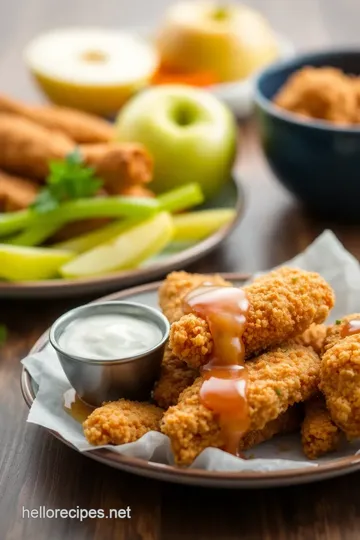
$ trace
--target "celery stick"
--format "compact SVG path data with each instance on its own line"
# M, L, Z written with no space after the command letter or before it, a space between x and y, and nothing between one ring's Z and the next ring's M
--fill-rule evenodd
M13 237L5 242L13 245L26 246L36 246L41 244L47 239L57 232L63 224L62 220L45 220L29 226L29 227L17 235Z
M153 217L134 226L111 240L92 249L80 255L60 268L60 272L65 278L74 277L82 277L105 274L118 270L136 267L149 257L151 257L160 252L171 239L173 228L171 215L165 212L161 212Z
M176 215L173 219L174 225L174 232L173 241L193 241L200 240L208 236L228 223L234 220L236 213L234 209L229 208L223 209L212 209L193 212Z
M138 222L129 218L121 221L117 221L104 226L98 229L56 244L53 247L57 249L64 249L79 254L89 250L109 240L127 230L132 226Z
M41 280L51 278L56 276L59 267L67 262L73 257L73 253L62 250L55 250L48 248L38 248L18 246L13 246L5 244L0 244L0 277L8 280L15 281Z
M19 211L9 213L0 213L0 236L5 236L13 234L24 228L30 224L32 218L32 214L31 210L23 210Z
M61 225L73 221L92 218L111 217L118 218L122 217L143 218L147 218L153 215L161 209L156 199L136 197L120 197L115 197L78 199L64 203L54 210L44 213L39 213L34 210L29 209L0 215L0 236L10 235L31 226L42 226L42 224L58 220Z
M205 200L199 184L191 183L164 193L157 197L157 200L162 210L169 212L175 212L189 208L200 204Z

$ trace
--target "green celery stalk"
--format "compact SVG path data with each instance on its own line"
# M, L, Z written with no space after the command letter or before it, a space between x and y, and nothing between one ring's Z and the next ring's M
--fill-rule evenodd
M28 209L4 214L2 212L0 215L0 236L5 236L13 234L26 227L30 224L32 217L33 212Z
M163 211L171 212L171 213L186 209L200 204L205 200L199 184L191 183L172 190L158 196L157 199L158 203Z
M31 225L23 231L17 235L11 238L5 242L13 245L26 246L30 247L37 246L41 244L50 237L54 234L62 227L63 223L61 220L55 220L47 221L49 220L44 221Z

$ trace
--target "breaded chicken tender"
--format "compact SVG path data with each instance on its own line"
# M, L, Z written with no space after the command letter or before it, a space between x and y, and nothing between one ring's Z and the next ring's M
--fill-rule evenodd
M249 285L244 287L250 303L246 326L243 338L247 358L251 357L272 346L294 337L302 333L313 323L319 324L325 320L334 304L334 294L329 284L317 273L283 267L259 278ZM189 366L197 368L206 363L209 355L213 349L213 341L207 322L193 314L188 314L172 324L170 334L170 347L175 355L186 361Z
M62 159L74 149L74 143L71 139L61 132L55 131L51 132L43 127L31 121L16 115L10 114L0 113L0 168L8 172L25 177L35 178L40 181L44 180L48 173L49 161Z
M31 205L34 201L39 190L39 186L37 184L26 178L10 175L0 170L0 212L9 212L24 209Z
M306 117L321 119L325 120L338 124L352 124L358 122L358 103L357 90L354 84L354 79L338 69L330 67L323 67L319 68L311 67L306 67L294 73L276 95L274 99L275 104L284 109Z
M12 114L0 113L0 168L8 172L33 178L43 183L49 172L49 162L55 160L62 160L75 149L75 142L60 131L49 130L23 117ZM139 144L132 143L108 142L107 143L80 145L79 150L86 164L93 167L96 173L104 182L104 188L110 194L120 194L123 189L136 185L147 183L152 179L153 165L152 159L146 148Z
M327 407L334 422L346 435L350 439L360 437L360 334L355 334L339 341L327 350L322 357L321 370L321 378L320 389L325 395Z
M327 334L327 326L323 324L312 324L304 333L294 338L294 341L305 346L310 346L314 349L317 354L321 354L324 344L325 339Z
M301 422L301 411L296 404L295 406L291 407L275 419L266 424L263 429L249 432L240 440L239 451L245 451L257 445L270 439L279 434L286 434L295 432L300 426Z
M98 176L104 180L104 187L109 194L119 194L125 189L135 185L147 183L152 180L153 170L153 161L151 156L143 145L134 143L110 142L108 143L80 145L79 150L86 163L94 168Z
M84 434L89 443L96 446L110 444L118 445L133 442L139 439L146 433L152 430L159 431L163 410L156 406L148 403L135 402L122 399L121 400L107 403L93 411L83 424Z
M354 313L341 318L341 319L336 321L336 323L328 327L326 337L324 341L323 347L324 353L334 345L343 339L342 334L343 330L347 323L353 320L360 320L360 313Z
M180 395L185 389L192 384L199 375L198 371L188 367L186 363L178 358L167 348L166 348L162 362L160 377L154 388L153 397L156 403L161 407L166 409L177 403Z
M79 144L88 143L97 143L111 141L114 137L114 127L107 121L99 117L74 109L52 105L48 106L29 106L4 95L0 95L0 113L6 113L17 114L48 129L62 132L75 142Z
M159 304L164 314L171 323L180 319L184 314L182 307L182 303L185 296L192 290L206 283L210 283L216 286L222 286L231 285L231 283L226 281L219 275L195 274L190 274L183 271L173 272L168 275L159 288Z
M301 429L301 433L302 447L305 455L310 459L316 459L326 454L336 450L339 444L341 437L341 431L334 423L326 406L324 396L320 394L305 402L305 417Z
M270 422L278 417L294 404L310 398L317 390L319 382L320 359L313 349L294 344L284 344L265 353L253 360L247 362L248 375L247 398L250 424L249 431L261 430ZM179 399L178 404L170 408L165 412L161 425L161 431L169 436L175 458L176 463L180 465L190 465L197 456L207 447L223 448L225 444L224 437L218 422L217 415L201 403L200 392L203 380L200 376L192 386L184 390Z

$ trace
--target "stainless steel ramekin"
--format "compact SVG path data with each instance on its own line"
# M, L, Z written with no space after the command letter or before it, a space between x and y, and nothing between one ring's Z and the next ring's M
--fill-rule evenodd
M158 376L165 345L168 338L170 327L169 323L162 313L155 309L138 303L117 301L90 304L76 308L62 315L52 326L50 332L50 342L56 351L64 371L69 381L81 399L91 405L98 406L105 402L124 398L134 400L149 400L153 385ZM124 314L153 322L160 328L162 335L160 342L143 353L125 358L104 360L78 357L68 353L64 348L59 345L59 338L69 324L77 319L93 315L110 314Z

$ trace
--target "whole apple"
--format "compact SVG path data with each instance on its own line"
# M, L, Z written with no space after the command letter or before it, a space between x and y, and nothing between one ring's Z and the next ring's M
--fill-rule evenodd
M140 142L146 146L154 158L154 179L150 187L157 193L191 182L199 182L207 199L213 197L229 179L232 165L236 154L236 128L234 119L230 111L215 97L204 91L181 85L165 85L160 87L154 87L144 91L130 100L119 113L116 123L117 138L121 141Z

